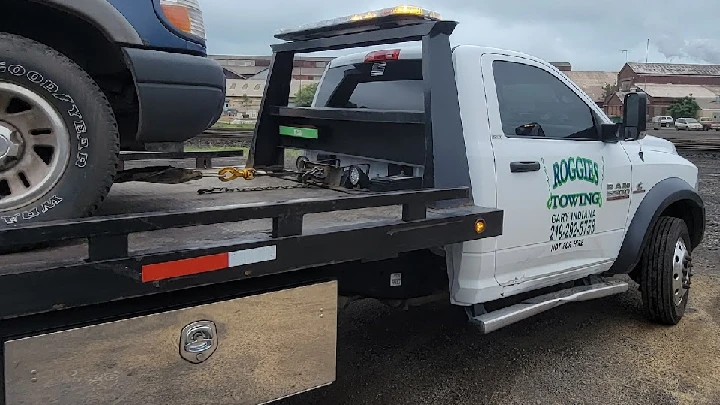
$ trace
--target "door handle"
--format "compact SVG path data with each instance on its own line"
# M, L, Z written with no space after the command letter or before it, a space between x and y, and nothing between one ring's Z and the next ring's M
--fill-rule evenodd
M519 173L526 172L539 171L541 167L539 162L510 162L510 169L512 173Z

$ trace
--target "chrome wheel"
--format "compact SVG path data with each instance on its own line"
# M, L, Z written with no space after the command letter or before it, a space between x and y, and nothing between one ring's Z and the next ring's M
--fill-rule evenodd
M17 209L37 200L47 193L60 179L65 171L71 153L70 136L59 113L45 100L37 94L23 87L9 83L0 82L0 212Z
M673 259L673 279L672 283L673 293L673 299L676 306L680 306L685 298L690 285L691 271L691 261L690 254L682 238L676 241Z

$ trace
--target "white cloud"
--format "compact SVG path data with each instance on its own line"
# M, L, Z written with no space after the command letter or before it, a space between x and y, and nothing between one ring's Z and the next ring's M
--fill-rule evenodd
M427 0L418 5L440 12L444 18L458 20L459 24L452 38L453 44L477 44L521 51L552 61L568 61L578 70L619 70L626 59L620 49L628 49L629 61L644 61L647 38L652 41L648 61L657 62L720 63L720 25L715 14L708 11L717 9L717 0L695 0L691 3L669 0L608 0L604 2L577 0L547 0L543 1L521 0ZM208 52L227 54L269 54L274 33L280 29L368 10L397 5L398 1L374 0L365 3L343 2L268 0L257 2L243 2L236 0L201 0L208 34Z

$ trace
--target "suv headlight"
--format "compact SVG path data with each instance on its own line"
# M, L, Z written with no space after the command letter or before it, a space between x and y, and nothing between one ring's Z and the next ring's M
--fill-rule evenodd
M205 40L206 36L203 17L198 0L160 0L160 6L164 15L171 25L182 32L198 37Z

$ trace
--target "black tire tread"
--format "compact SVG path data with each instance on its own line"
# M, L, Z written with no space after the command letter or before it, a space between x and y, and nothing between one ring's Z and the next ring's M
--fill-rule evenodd
M89 216L94 213L107 196L114 182L119 164L119 157L120 145L118 125L111 105L105 94L91 76L75 62L60 52L46 45L25 37L8 33L0 32L0 41L11 41L19 45L24 49L41 51L54 60L60 65L66 68L78 79L83 82L88 92L92 93L92 96L98 99L100 108L104 110L112 119L110 123L112 127L112 132L104 135L112 137L111 156L114 156L114 162L106 166L106 172L105 179L99 188L93 192L96 192L95 202L88 207L85 211L81 213L81 216Z
M680 219L672 217L661 216L655 224L649 234L649 242L645 249L641 266L640 289L646 314L649 319L656 322L669 325L674 325L678 323L683 314L687 299L681 304L681 308L676 307L673 298L672 281L668 273L671 271L675 245L678 236L684 237L687 245L688 239L688 232L685 223Z

